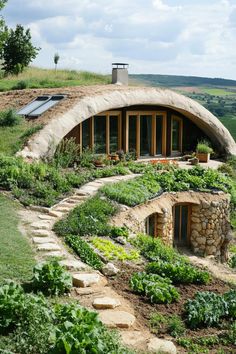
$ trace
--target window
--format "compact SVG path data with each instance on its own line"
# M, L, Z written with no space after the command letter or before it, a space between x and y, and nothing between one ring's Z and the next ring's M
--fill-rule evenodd
M18 111L17 114L35 118L39 116L54 106L58 103L63 99L65 98L65 95L56 95L50 96L46 95L44 96L40 96Z
M182 119L178 117L172 116L171 125L171 151L174 152L182 152Z

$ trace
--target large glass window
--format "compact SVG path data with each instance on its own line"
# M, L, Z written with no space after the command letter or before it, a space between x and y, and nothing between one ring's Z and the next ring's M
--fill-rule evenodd
M151 155L152 134L152 115L140 115L140 155L143 156L147 155Z
M112 114L109 118L110 132L110 153L114 153L114 152L118 151L119 148L118 143L118 136L119 132L118 123L118 116L113 116Z
M130 115L129 118L129 151L136 151L136 138L137 130L136 126L137 120L137 116L135 115Z
M158 155L162 154L162 141L163 123L163 116L161 115L156 115L156 154Z
M89 147L90 145L90 118L82 122L82 147L83 149Z
M106 116L94 116L94 142L95 152L98 153L106 153Z

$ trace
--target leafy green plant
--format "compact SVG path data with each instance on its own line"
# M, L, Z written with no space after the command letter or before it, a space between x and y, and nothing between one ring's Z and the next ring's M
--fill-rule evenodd
M89 244L80 237L75 235L67 235L65 240L67 244L71 247L80 258L83 261L87 264L95 269L101 270L100 269L102 268L103 264L98 256L89 245Z
M35 288L36 289L50 295L60 295L65 293L69 291L72 286L72 279L70 274L65 269L58 261L54 259L45 263L41 263L35 266L33 270L33 277L32 281Z
M8 127L9 126L14 126L20 124L20 123L22 119L19 115L17 115L16 111L13 109L10 109L0 112L0 126Z
M221 318L227 314L227 303L223 296L216 294L212 292L197 292L194 299L188 299L184 307L185 307L186 319L188 324L190 328L206 327L219 325Z
M226 292L223 296L225 303L226 301L227 307L227 316L229 316L231 318L236 319L236 290L231 289L230 291Z
M98 195L89 199L80 205L70 212L66 219L58 221L55 225L54 229L58 235L64 235L71 234L83 236L86 235L109 235L110 231L110 226L108 225L108 221L111 216L114 215L117 209L110 201L102 199Z
M148 274L144 272L142 273L134 273L130 280L130 285L133 291L137 293L145 296L149 299L151 303L170 303L179 299L179 294L176 288L172 285L170 280L166 278L162 278L161 276L154 274Z
M231 268L236 268L236 254L232 255L233 256L229 259L228 263Z
M122 261L129 260L134 261L139 259L140 257L139 252L135 250L131 249L129 252L127 251L121 246L115 244L111 241L107 239L103 239L98 237L94 237L91 242L92 242L93 246L99 250L108 260L112 260L114 259Z
M0 287L0 332L8 330L18 323L19 317L20 315L23 298L24 293L22 287L16 283L12 282L9 282Z
M129 235L129 231L127 227L123 226L124 227L112 226L110 231L110 235L115 238L118 237L128 237Z
M198 143L196 147L196 151L199 153L206 153L206 154L214 152L212 151L214 150L210 147L210 143L206 140L203 140L199 142Z
M210 276L208 272L199 270L195 267L185 262L179 261L172 263L161 261L155 262L149 263L146 267L146 272L148 273L157 274L167 278L171 279L174 284L189 284L193 283L198 284L207 284L210 280Z
M184 323L181 318L177 315L171 315L165 316L159 313L153 313L150 318L149 323L150 328L152 332L158 335L159 334L168 332L166 333L170 334L173 337L178 337L184 334L186 330Z
M57 147L54 155L53 162L56 166L59 166L65 168L73 166L74 163L78 160L80 152L80 146L75 142L75 138L71 137L73 138L66 139L68 138L63 139Z

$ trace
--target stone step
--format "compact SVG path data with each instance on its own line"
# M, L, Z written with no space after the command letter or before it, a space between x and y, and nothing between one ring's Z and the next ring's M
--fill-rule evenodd
M44 243L42 244L38 244L37 246L37 250L40 251L61 251L61 247L57 244L49 243Z
M147 341L150 340L151 334L150 336L150 332L146 331L134 330L126 330L124 331L120 331L121 338L124 345L133 349L143 350L142 351L142 353L146 353L147 351Z
M65 266L68 270L74 271L78 271L87 269L89 267L86 264L79 260L68 259L64 259L66 260L60 261L61 265Z
M136 319L135 316L127 312L123 311L107 310L103 311L99 313L99 318L107 327L114 328L129 328L134 324Z
M53 251L49 252L46 252L42 255L46 258L54 257L58 258L57 257L61 259L63 259L67 256L65 252L63 251Z
M40 214L42 215L38 215L38 218L42 220L45 220L54 221L54 217L51 216L47 214Z
M72 275L73 279L73 285L76 287L83 287L81 288L89 287L93 285L95 285L99 283L101 279L101 277L99 274L95 273L76 273Z
M48 230L44 230L38 229L37 230L33 230L32 233L34 236L42 237L45 238L43 237L48 237L52 235L52 232Z
M55 240L53 238L47 237L34 237L33 238L32 237L33 243L37 244L50 243L55 243Z
M49 211L49 215L52 216L56 217L57 218L61 218L63 215L63 213L58 211L56 211L52 209Z
M99 297L94 299L92 304L95 309L101 309L99 310L109 309L113 309L121 305L120 301L118 299L109 297Z
M88 196L73 195L69 200L75 202L82 201L88 198L86 197ZM70 201L66 201L68 202Z
M50 228L50 222L45 220L46 221L41 221L32 223L31 226L34 229L39 229L46 230Z
M69 207L58 206L60 205L56 206L53 210L62 214L65 213L69 212L69 211L73 208Z
M156 338L151 338L147 344L147 348L149 352L154 353L161 353L172 354L176 354L177 352L177 350L173 342L170 342L172 341Z

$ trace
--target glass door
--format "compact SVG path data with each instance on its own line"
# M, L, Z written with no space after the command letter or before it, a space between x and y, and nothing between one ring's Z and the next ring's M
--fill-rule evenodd
M156 155L162 155L163 153L163 146L162 148L163 142L163 115L156 115Z
M94 141L95 153L99 154L103 154L106 153L106 116L94 116Z
M143 156L148 156L152 155L151 151L152 147L152 115L140 115L140 155Z
M182 121L180 118L172 116L171 125L171 152L176 153L181 153L182 151Z

